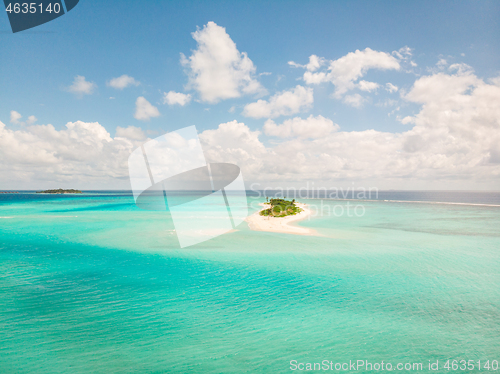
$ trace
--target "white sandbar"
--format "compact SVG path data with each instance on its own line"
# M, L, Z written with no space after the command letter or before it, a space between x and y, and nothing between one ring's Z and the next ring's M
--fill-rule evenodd
M270 205L261 203L262 209L245 219L251 229L257 231L262 231L282 233L301 235L317 235L316 231L312 229L290 225L291 222L295 222L303 219L310 215L311 211L306 204L296 203L294 204L302 210L299 214L282 217L275 217L261 216L259 212L270 207L268 206Z

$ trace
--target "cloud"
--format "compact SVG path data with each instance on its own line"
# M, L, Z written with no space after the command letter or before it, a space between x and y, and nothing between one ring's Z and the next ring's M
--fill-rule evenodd
M357 184L382 188L441 188L498 189L500 181L500 77L485 81L471 72L456 71L452 74L443 72L419 77L402 99L420 106L416 115L407 117L411 128L399 134L375 130L355 131L341 131L330 119L320 116L288 119L279 124L268 120L262 130L268 135L277 137L265 146L260 130L252 130L242 122L232 121L220 124L218 128L201 132L200 137L208 162L231 162L240 166L246 182L259 182L261 188L272 186L298 186L314 181L316 186L333 186ZM131 151L141 144L144 134L138 127L118 128L114 139L100 123L70 122L61 130L57 130L51 125L34 125L13 131L0 122L0 175L4 188L82 188L86 187L115 189L128 188L127 160Z
M339 126L333 123L333 121L320 115L316 117L310 115L306 120L299 117L285 120L282 124L278 125L271 119L267 120L263 128L265 134L278 137L285 138L295 137L304 138L310 138L315 139L323 137L338 130Z
M129 189L127 161L129 154L141 143L134 140L116 137L112 138L106 129L97 122L88 122L77 121L69 122L60 130L56 130L53 125L36 125L14 131L6 128L0 121L0 172L2 183L6 188L27 189L62 188L94 188Z
M449 71L454 72L456 71L458 74L473 73L474 71L474 69L470 66L464 63L457 63L450 65L448 69Z
M19 119L22 118L22 115L16 111L15 112L14 110L10 112L10 122L14 124L20 124Z
M446 59L441 58L437 63L436 66L441 69L443 69L448 65L448 61L447 63Z
M234 120L230 122L220 124L216 130L206 130L199 135L207 162L217 162L234 163L243 166L248 177L252 177L263 169L268 152L263 144L259 140L260 131L252 131L243 123Z
M125 74L121 76L116 78L112 78L111 80L107 82L107 86L122 90L127 87L133 85L137 86L141 84L133 78Z
M143 96L137 98L136 103L136 110L134 115L134 119L135 118L139 120L146 121L150 120L150 118L154 117L158 117L160 114L157 108L148 102Z
M370 92L375 91L380 85L374 82L370 82L363 80L361 81L360 81L358 85L359 89L363 91Z
M450 75L441 72L418 79L404 98L412 102L422 104L422 109L418 114L412 117L406 117L402 120L416 125L408 133L403 144L403 149L412 153L432 155L431 159L437 164L445 164L448 168L445 173L453 174L459 171L473 175L481 173L489 173L493 176L499 176L498 164L493 156L500 142L500 108L498 104L500 97L500 82L493 79L489 85L475 75L469 70L465 71L459 69L456 74Z
M309 63L305 65L301 65L296 63L292 61L289 61L288 64L293 67L301 68L305 68L306 69L310 72L315 71L325 64L326 63L326 59L319 57L315 55L311 55L309 58Z
M210 130L210 137L202 135L209 160L222 162L227 158L241 167L246 180L262 182L261 187L297 185L298 181L315 181L317 185L336 186L343 181L358 181L383 188L498 188L500 181L500 78L491 80L487 83L470 72L454 74L437 73L419 78L403 99L422 106L416 116L407 116L402 121L414 125L402 134L374 130L356 131L333 131L332 126L326 126L326 130L308 137L308 120L313 119L334 125L329 119L316 117L289 119L278 125L269 119L263 129L266 134L283 138L281 142L265 146L260 139L260 131L252 131L242 123L224 123L224 129ZM311 126L312 131L319 126Z
M463 94L470 88L477 86L481 84L481 80L472 73L451 75L442 72L432 75L422 77L415 82L410 92L403 96L403 97L409 101L422 104L439 103L447 105L461 97L468 100Z
M144 132L141 128L133 126L128 126L127 128L123 128L119 126L116 129L116 137L126 138L128 139L140 141L146 139L146 136Z
M209 22L203 28L191 34L198 44L197 49L193 51L191 56L187 58L181 53L181 63L186 67L189 78L188 88L198 91L203 102L216 103L222 100L239 97L245 94L265 93L266 91L254 77L256 68L245 52L239 52L234 42L227 33L224 27L219 26L213 22Z
M293 66L301 66L307 69L303 76L304 81L308 84L317 84L325 82L331 82L335 87L334 97L340 98L346 93L356 87L355 82L366 74L368 70L372 69L385 70L399 70L401 66L398 59L390 54L385 52L380 52L367 48L362 51L358 50L351 52L344 56L336 60L328 62L328 66L326 70L316 72L321 66L326 64L326 61L314 55L311 56L309 64L303 66L296 64ZM398 55L403 56L399 51ZM366 86L361 85L360 88Z
M412 49L407 46L404 46L397 51L393 51L392 54L399 58L397 59L403 60L407 60L411 58L412 56Z
M376 103L375 105L379 107L390 107L394 106L398 104L398 101L393 99L384 99L386 100Z
M206 130L200 135L200 139L207 144L220 144L226 146L233 146L233 148L239 150L240 156L244 154L245 151L250 151L259 153L265 150L265 148L258 139L261 131L252 131L243 123L234 120L229 122L220 124L216 130Z
M391 169L385 169L393 156L397 155L399 142L395 141L399 135L379 132L372 130L364 132L349 132L325 131L324 136L312 139L293 137L277 144L267 147L259 140L260 131L251 131L245 124L234 121L222 125L216 130L207 130L200 135L208 162L233 162L240 166L246 181L259 182L262 188L273 186L293 186L306 181L331 181L332 186L338 185L340 179L366 177L370 178L379 173L395 172ZM292 135L304 134L299 130L298 134L293 129L293 125L286 123L284 127L267 126L268 131L279 131L281 135Z
M401 119L400 120L401 123L405 125L408 124L416 122L414 118L410 116L407 116Z
M343 101L344 103L353 107L358 108L362 107L366 99L361 96L362 95L355 93L357 94L349 95L345 96Z
M37 119L34 115L30 115L32 116L29 116L26 122L27 125L33 125L37 120Z
M292 115L304 111L309 110L312 106L314 100L312 88L308 88L298 85L296 87L290 90L281 92L274 95L267 101L265 100L259 100L256 102L248 104L244 107L243 114L244 116L256 118L275 118L275 117Z
M172 105L178 105L183 106L187 104L191 101L191 95L189 94L185 94L172 91L167 92L169 93L164 93L163 99L163 103L165 104Z
M395 85L391 83L386 83L386 90L391 93L397 92L398 91L398 87Z
M93 93L93 92L97 87L96 83L86 81L84 76L81 76L77 75L74 79L73 83L68 89L68 91L73 93L80 97L84 95L89 95Z
M28 125L33 125L37 120L37 118L33 115L29 116L26 122L23 122L19 121L22 117L22 115L16 111L11 111L10 114L10 122L16 125L23 125L21 126Z

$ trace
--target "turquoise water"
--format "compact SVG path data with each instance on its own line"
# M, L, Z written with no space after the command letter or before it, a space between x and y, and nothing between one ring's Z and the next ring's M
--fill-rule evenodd
M307 200L318 207L316 216L299 224L314 229L322 236L301 236L255 232L242 223L236 231L192 247L180 249L167 212L139 211L128 193L103 193L78 196L0 195L0 373L175 373L290 372L290 361L305 362L364 360L371 362L422 363L426 373L429 359L443 366L447 359L500 360L500 207L491 206L374 202L362 202L365 212L362 217L326 215L327 209L358 202ZM323 202L323 216L318 214Z

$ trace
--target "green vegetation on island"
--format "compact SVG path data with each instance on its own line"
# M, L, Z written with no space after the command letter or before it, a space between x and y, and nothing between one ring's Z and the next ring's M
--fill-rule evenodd
M266 204L270 205L270 208L262 210L259 214L263 216L279 217L283 217L296 214L301 212L303 210L295 205L295 199L289 201L284 199L280 199L274 198L276 199L270 199Z
M65 193L72 194L78 194L82 193L82 191L73 189L56 189L52 190L48 190L36 192L36 193L51 194L67 194Z

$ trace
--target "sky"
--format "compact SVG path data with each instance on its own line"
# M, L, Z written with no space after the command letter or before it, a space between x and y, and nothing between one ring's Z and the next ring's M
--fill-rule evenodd
M382 189L433 189L500 190L500 3L496 1L422 1L416 2L370 1L231 1L81 1L70 13L35 28L12 35L6 12L0 16L0 190L49 188L130 189L127 160L132 151L151 138L191 125L196 125L208 162L231 162L240 166L248 188L253 182L262 188L273 186L376 187Z

